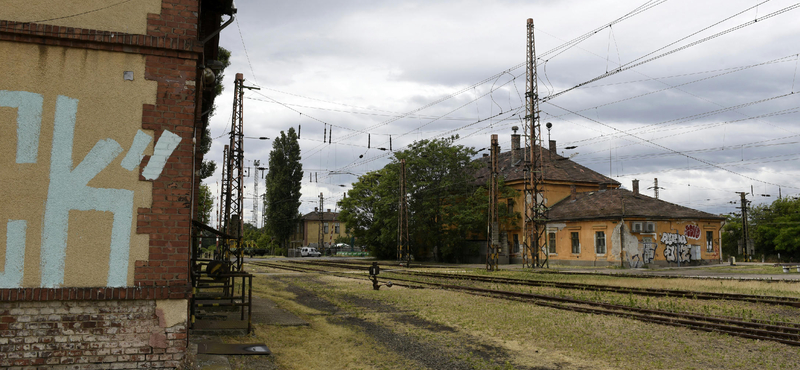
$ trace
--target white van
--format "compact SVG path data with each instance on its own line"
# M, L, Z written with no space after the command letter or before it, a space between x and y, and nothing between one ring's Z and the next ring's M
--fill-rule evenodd
M316 248L312 247L302 247L300 253L302 258L303 257L320 257L321 253L316 250Z

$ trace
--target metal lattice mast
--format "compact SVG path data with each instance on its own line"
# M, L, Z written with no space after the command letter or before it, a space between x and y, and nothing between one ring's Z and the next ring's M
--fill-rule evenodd
M406 178L406 163L405 159L401 159L400 166L400 187L398 227L398 260L402 261L406 261L406 267L410 267L410 250L408 234L408 214L407 201Z
M499 243L499 228L498 205L497 199L498 197L498 157L499 153L498 136L496 133L491 136L490 157L490 163L491 169L489 189L489 225L490 235L488 236L487 255L487 263L486 267L488 271L496 271L498 268L500 244Z
M254 169L253 174L254 182L253 205L252 209L253 217L253 225L257 228L259 224L259 210L258 203L259 195L258 188L259 178L260 160L254 160Z
M222 190L220 192L219 197L217 221L217 230L223 230L225 214L226 194L228 194L227 190L229 185L228 180L229 176L228 171L228 164L227 160L228 156L229 146L225 144L223 152L223 158L222 165L223 163L221 185Z
M538 81L533 19L529 18L527 22L527 43L526 100L526 124L530 142L529 146L530 154L530 179L532 195L531 204L531 216L533 223L530 242L533 263L536 267L540 265L540 257L545 241L546 221L547 217L544 194L544 167L543 160L538 89Z
M237 73L234 83L235 87L234 92L232 120L230 134L230 141L226 148L226 157L223 163L223 179L221 201L223 208L221 231L233 236L234 240L223 239L220 257L228 263L233 248L240 245L243 229L243 200L244 196L243 189L243 163L244 159L243 152L243 95L244 81L243 74ZM237 270L241 268L241 259L237 257L237 263L233 266Z

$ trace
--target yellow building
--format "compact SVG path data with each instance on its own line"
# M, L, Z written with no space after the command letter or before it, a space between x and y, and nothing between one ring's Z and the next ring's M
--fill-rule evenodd
M291 238L291 248L299 248L305 246L315 247L319 249L323 247L327 250L334 246L336 239L340 237L345 237L349 236L344 222L339 221L339 213L333 212L329 209L324 212L318 212L315 207L315 211L310 212L303 216L294 233ZM320 248L320 240L322 244Z
M548 246L540 251L540 260L548 259L552 263L583 265L621 265L627 267L640 267L650 264L667 265L717 263L721 262L720 242L723 217L677 205L639 193L638 179L633 182L631 191L620 188L620 183L557 154L555 141L550 141L549 149L541 148L544 171L544 203L548 210L548 220L542 244ZM517 190L519 195L511 199L500 199L500 204L524 216L525 198L523 192L524 148L520 148L520 135L514 134L512 138L512 150L499 154L498 168L507 185ZM519 263L523 261L523 242L532 245L530 236L525 237L521 221L519 227L502 229L507 241L501 254L500 262ZM489 166L483 166L476 175L477 178L489 178ZM478 160L489 162L486 156ZM485 259L485 245L481 252Z
M5 1L0 12L0 61L4 69L0 83L0 179L0 317L4 335L20 345L0 346L0 368L80 364L80 368L177 367L185 355L187 330L187 304L191 295L188 263L192 220L199 180L195 172L203 157L194 153L205 119L201 113L213 104L213 93L204 97L204 61L215 58L221 13L233 14L231 7L202 8L200 0L77 1ZM79 325L73 325L76 311L87 318ZM26 322L45 323L36 328Z

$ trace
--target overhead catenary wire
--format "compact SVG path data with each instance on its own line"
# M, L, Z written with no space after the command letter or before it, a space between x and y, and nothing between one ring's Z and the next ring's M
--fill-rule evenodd
M627 134L627 135L665 150L673 152L707 165L730 173L739 176L761 183L777 186L788 187L786 186L773 183L758 179L739 173L718 165L696 157L672 149L665 146L637 136L633 134ZM585 119L592 121L619 132L625 132L621 130L583 115L574 111L573 113ZM555 104L551 102L546 102L549 104L563 110L568 110L568 109Z
M650 62L711 40L742 28L755 24L759 21L765 20L787 12L799 8L800 4L796 4L766 15L756 19L725 30L704 38L655 56L647 59L643 60L644 56L627 63L614 70L573 86L554 94L549 95L541 99L542 102L546 102L580 87L605 78ZM639 60L641 61L633 63Z

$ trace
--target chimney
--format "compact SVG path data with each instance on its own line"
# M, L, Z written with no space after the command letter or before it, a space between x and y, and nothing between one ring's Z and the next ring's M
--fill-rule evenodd
M637 179L633 179L632 182L633 192L634 196L638 196L639 194L639 180Z
M571 185L570 188L570 199L574 201L576 198L576 189L575 185Z
M549 140L549 151L554 154L557 154L557 150L556 141L554 140Z
M331 209L327 209L327 212L330 213L331 211Z
M513 133L511 136L511 163L514 167L520 160L520 135L516 133L519 127L516 126L512 126Z

